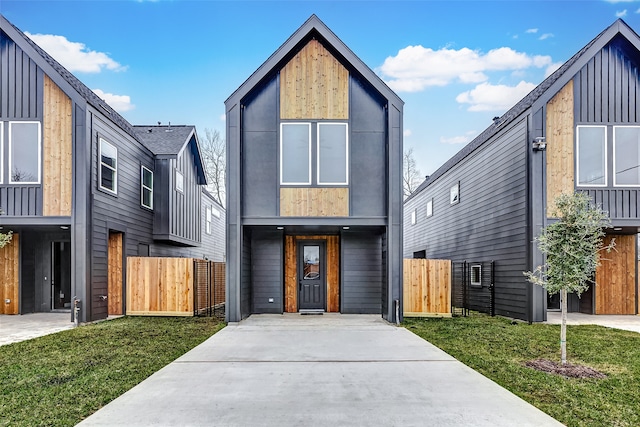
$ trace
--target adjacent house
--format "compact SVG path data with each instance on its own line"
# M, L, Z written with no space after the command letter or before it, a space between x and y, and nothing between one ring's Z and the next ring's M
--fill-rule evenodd
M521 273L543 263L543 258L533 241L543 227L555 219L551 216L553 200L562 192L584 191L610 215L613 227L607 230L606 240L616 239L617 250L608 254L596 273L594 286L578 300L575 295L569 299L570 310L596 314L638 314L637 237L640 226L640 108L640 38L624 21L617 20L577 53L537 87L425 180L404 203L404 257L443 258L470 262L471 299L488 295L494 286L496 313L530 321L545 321L547 309L559 308L558 298L548 298L543 288L529 284ZM493 282L478 266L494 260Z
M253 313L313 312L376 313L390 321L396 321L402 311L402 195L401 176L403 103L394 92L315 16L311 17L226 100L227 186L227 321L238 321Z
M14 232L11 244L0 250L0 314L16 314L69 309L76 298L80 303L80 321L85 322L124 312L126 264L126 256L203 256L224 258L223 247L202 243L222 235L217 231L206 232L224 221L224 210L201 195L206 180L195 129L191 126L150 126L134 127L6 19L0 15L0 212L0 229ZM206 212L212 212L211 221L207 222Z

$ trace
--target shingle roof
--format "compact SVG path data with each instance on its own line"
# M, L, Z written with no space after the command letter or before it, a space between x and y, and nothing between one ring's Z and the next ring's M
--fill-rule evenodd
M405 202L413 198L437 179L483 144L493 137L501 129L506 125L510 123L528 109L555 83L564 75L567 70L571 67L608 31L613 27L620 23L629 28L620 18L604 30L573 56L503 115L497 119L486 129L434 172L411 194L405 200Z
M191 125L136 125L132 127L141 143L156 155L177 155L189 141L191 137L195 132L195 127Z

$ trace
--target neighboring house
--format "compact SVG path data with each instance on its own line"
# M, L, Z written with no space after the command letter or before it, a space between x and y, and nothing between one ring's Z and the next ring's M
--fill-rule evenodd
M559 308L557 298L548 298L543 288L527 283L522 271L531 270L544 261L534 241L542 227L555 220L550 215L552 201L561 193L584 191L611 216L613 228L607 230L606 241L616 238L617 250L606 255L596 273L596 284L579 301L575 295L569 299L570 309L587 313L638 314L637 301L636 236L640 226L640 114L637 103L640 98L640 37L621 20L617 20L464 148L435 172L404 203L404 257L443 258L474 263L494 261L495 313L531 321L545 321L547 308ZM477 280L470 292L472 297L490 293L490 281L484 273L471 268L467 271Z
M389 321L396 321L396 309L401 313L402 279L402 126L403 102L315 16L311 17L226 100L227 187L227 320L237 321L253 313L275 313L308 311L380 314Z
M14 231L14 240L0 252L1 313L18 314L71 308L75 296L81 303L80 321L85 322L124 312L126 264L126 256L162 254L181 257L191 247L194 255L202 256L201 189L206 180L194 127L174 127L175 133L160 127L143 127L163 136L164 143L140 136L140 128L135 128L75 77L4 18L0 16L0 201L2 231ZM176 129L189 131L183 134Z

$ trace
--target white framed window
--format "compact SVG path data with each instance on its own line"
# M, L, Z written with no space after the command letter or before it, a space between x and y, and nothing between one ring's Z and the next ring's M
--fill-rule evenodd
M348 145L348 127L347 123L317 123L317 183L320 185L348 185L348 167L349 161L348 154L349 150Z
M175 189L180 192L184 193L184 177L182 173L176 169L175 172Z
M431 217L433 214L433 198L432 198L428 200L426 206L426 214L427 218Z
M415 208L411 213L411 225L415 225L417 221L417 213Z
M0 121L0 184L4 183L3 182L4 172L4 122Z
M99 138L99 159L100 165L98 173L99 173L99 181L100 189L107 191L114 194L117 194L117 180L118 176L117 167L117 148L102 138Z
M149 209L153 209L153 172L149 169L144 166L141 166L141 205Z
M607 131L606 126L582 126L577 126L577 140L576 144L577 158L577 186L586 186L605 187L607 184L607 170L606 166L607 162Z
M311 123L281 123L280 142L280 184L293 185L311 185L312 164L311 161Z
M220 211L212 207L211 209L212 211L213 216L220 219L221 215Z
M20 121L9 122L9 183L14 184L39 184L41 181L41 126L40 122Z
M613 167L614 171L613 178L613 186L640 186L640 126L613 126Z
M450 189L450 203L451 205L458 204L459 202L459 192L460 186L459 182L456 182Z
M212 208L208 205L205 209L205 230L206 234L211 234L212 211Z
M475 265L471 265L470 268L470 284L474 286L482 286L482 266L479 264Z

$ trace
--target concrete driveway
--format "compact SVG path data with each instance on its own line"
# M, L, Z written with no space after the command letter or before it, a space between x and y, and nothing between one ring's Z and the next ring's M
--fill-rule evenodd
M71 312L51 312L49 313L37 313L21 315L0 315L0 345L4 345L27 340L73 328L74 324L71 321Z
M536 426L555 426L561 424L496 384L405 329L389 325L378 316L344 315L302 316L293 315L255 315L237 324L231 324L202 344L156 373L82 422L81 426L295 426L317 425L338 426Z

